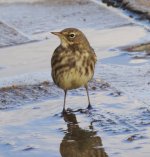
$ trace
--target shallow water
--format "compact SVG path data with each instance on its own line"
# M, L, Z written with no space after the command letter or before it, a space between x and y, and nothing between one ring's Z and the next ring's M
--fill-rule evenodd
M68 110L68 114L63 116L61 115L62 103L62 99L51 100L41 103L29 105L13 110L8 110L1 111L0 120L1 128L0 135L1 147L0 156L19 156L20 154L23 156L32 156L34 153L37 156L62 156L67 157L68 155L76 156L74 155L88 154L93 153L100 157L109 155L110 156L125 156L134 152L134 151L138 151L139 157L141 153L146 157L148 157L147 152L150 150L145 146L149 145L149 136L148 132L149 120L149 111L148 106L138 101L135 102L129 101L127 97L123 96L113 96L109 90L96 95L91 96L93 107L92 111L83 110L79 111L80 108L84 109L87 105L87 101L85 96L70 96L67 100L67 107L72 108L74 112ZM123 151L127 148L126 152ZM76 113L75 110L79 110Z
M150 56L146 54L148 53L144 52L127 52L127 51L125 52L117 50L118 51L118 55L111 57L105 58L107 59L103 59L102 58L101 63L106 64L115 64L122 65L135 66L142 65L146 63L150 63Z
M43 6L35 5L39 11L37 15L41 15L40 22L37 26L38 20L26 17L22 22L22 25L16 25L17 29L30 34L49 30L50 21L44 22L50 18L56 18L55 28L64 27L69 24L74 15L77 19L81 16L86 18L86 23L82 18L78 22L74 20L74 27L78 26L83 29L95 50L98 57L95 74L94 78L90 84L90 95L93 108L91 111L86 110L87 104L87 96L84 88L70 91L67 97L67 105L68 111L65 115L61 115L63 99L63 91L57 88L52 82L50 78L50 66L48 57L50 57L53 49L57 46L58 40L51 36L40 42L0 49L0 67L5 67L0 69L0 86L5 88L0 88L0 100L3 100L0 112L0 157L30 157L34 156L39 157L43 156L48 157L75 157L73 156L84 157L92 156L99 157L132 157L133 155L137 157L149 157L150 133L150 100L149 96L150 90L149 86L150 82L149 60L148 55L144 58L134 58L138 56L143 57L138 53L125 52L117 48L118 47L133 43L138 40L146 39L149 33L141 27L134 25L126 16L126 18L117 11L108 9L102 5L95 7L95 4L85 5L85 11L89 11L86 16L83 12L78 12L79 8L75 8L75 14L71 14L73 10L68 10L63 6L60 7L60 12L66 13L69 17L65 15L64 20L59 27L61 17L57 18L56 14L52 17L48 17L41 20L49 12L50 6ZM19 23L27 9L29 4L24 4L20 7L26 10L15 10L19 5L8 5L0 6L2 10L8 9L9 11L0 15L8 21L8 23L15 24ZM9 14L15 9L14 18L9 21ZM90 16L91 8L94 8L95 12ZM32 4L28 11L34 11ZM34 20L33 25L30 26L30 20ZM45 34L39 34L38 39L40 35L45 38ZM91 21L91 16L95 16ZM19 15L15 13L22 12Z

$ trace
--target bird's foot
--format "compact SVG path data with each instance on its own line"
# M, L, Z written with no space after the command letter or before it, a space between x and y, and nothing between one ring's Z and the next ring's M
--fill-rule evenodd
M92 105L90 103L87 108L89 110L93 109Z
M68 112L64 109L66 108L63 108L62 113L62 115L66 114Z
M75 112L70 108L66 108L68 109L63 109L62 114L65 114Z

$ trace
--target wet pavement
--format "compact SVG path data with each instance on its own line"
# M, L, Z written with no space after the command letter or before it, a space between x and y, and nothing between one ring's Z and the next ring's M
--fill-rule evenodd
M150 135L150 100L149 96L150 90L150 70L149 65L150 63L149 54L145 53L145 49L139 50L134 47L134 52L130 52L127 48L125 51L124 47L129 47L138 43L149 40L149 32L143 27L137 25L128 17L113 8L108 8L104 5L100 3L94 3L87 1L81 4L77 1L73 1L69 2L66 0L64 4L52 3L51 1L45 5L40 3L30 4L4 4L0 6L0 10L3 11L0 15L0 19L5 19L6 23L30 38L36 39L41 41L17 46L9 47L0 49L0 147L0 157L28 157L32 156L41 157L92 157L130 157L134 156L139 157L149 157ZM52 30L70 26L70 22L75 27L82 29L87 36L98 57L94 79L89 84L90 90L90 94L93 110L87 110L87 96L84 88L70 91L67 96L67 113L62 116L63 91L57 88L52 81L50 75L50 65L49 61L52 53L59 41L48 34ZM55 10L59 8L59 15ZM11 14L14 18L10 19ZM39 10L37 11L35 17L35 10Z

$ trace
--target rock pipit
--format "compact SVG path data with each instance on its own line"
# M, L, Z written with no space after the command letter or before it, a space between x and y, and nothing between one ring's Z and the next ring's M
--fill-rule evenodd
M94 74L95 65L96 61L96 57L95 53L93 49L90 45L87 39L83 33L79 30L75 28L67 28L59 32L52 32L52 34L57 35L60 39L61 43L55 50L51 59L52 73L52 77L55 84L59 87L64 90L65 95L64 96L64 101L63 112L65 112L65 107L67 90L75 89L84 86L86 90L88 99L88 109L92 108L90 101L88 89L88 83L92 78Z

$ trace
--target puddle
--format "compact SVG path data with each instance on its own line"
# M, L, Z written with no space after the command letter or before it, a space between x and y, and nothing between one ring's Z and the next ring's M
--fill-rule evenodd
M133 64L141 64L147 62L149 62L150 64L150 43L146 43L137 45L129 46L129 47L122 49L125 50L126 50L126 52L131 58L130 63Z
M134 66L139 65L150 62L150 56L148 56L144 55L144 53L142 54L138 52L130 54L131 53L125 52L123 53L121 53L118 55L104 59L101 60L101 63L104 64L112 64L127 65L132 65Z
M90 112L79 112L87 107L86 89L82 88L68 92L66 108L72 108L65 115L61 116L64 93L51 82L42 81L51 76L40 72L41 67L48 68L41 63L48 61L46 59L38 60L44 56L43 52L51 51L54 44L46 43L48 45L35 45L38 49L33 49L27 45L27 50L22 53L23 61L16 62L16 57L13 65L11 61L13 56L20 56L16 53L10 57L10 49L8 52L10 58L9 63L15 69L18 65L19 71L28 72L30 68L32 73L37 70L40 74L36 75L36 79L39 79L41 83L37 83L29 85L30 80L23 75L20 83L20 77L16 81L19 85L13 86L14 82L9 84L10 87L0 88L0 156L9 157L29 157L33 156L40 157L42 156L47 157L92 157L90 156L103 157L115 157L133 156L140 157L150 157L145 153L149 153L150 112L149 107L150 98L149 95L150 89L149 87L150 83L149 79L150 74L149 67L149 53L144 53L149 51L149 46L144 46L147 48L138 50L134 48L134 52L122 50L117 52L115 56L103 59L99 56L103 56L107 49L124 45L142 37L147 33L141 28L133 27L130 25L121 29L108 29L105 28L111 28L123 26L131 23L115 12L92 3L81 5L64 5L60 7L58 15L55 11L59 6L37 4L33 5L25 4L0 6L1 16L9 24L30 35L37 33L43 32L68 26L74 17L72 25L83 29L88 28L91 33L95 33L93 37L89 35L89 39L95 40L92 45L98 49L97 54L100 59L96 66L95 78L101 78L107 81L94 79L89 83L90 96L93 108ZM27 51L32 62L36 60L35 64L29 64L30 60L24 57L23 53L28 55ZM25 50L25 47L20 47L21 49L13 48L12 52ZM24 68L20 70L22 64L25 59ZM101 32L95 29L107 29ZM8 82L12 80L11 73ZM103 34L108 34L108 36L103 36ZM44 50L45 46L49 49ZM6 72L10 74L11 70ZM31 76L27 74L29 79ZM6 60L9 58L6 55ZM34 51L36 53L31 55ZM35 55L37 58L33 59ZM20 5L20 11L18 8Z
M150 63L150 43L146 43L144 44L136 45L123 48L119 49L121 50L116 50L118 55L104 59L101 62L104 64L111 64L128 65L140 65L146 63Z
M146 55L144 56L149 56L150 54L150 43L142 43L144 44L140 44L127 47L123 48L125 50L131 52L141 52L141 55L143 53Z
M100 157L100 156L104 157L108 157L103 146L101 137L97 135L97 133L94 129L92 125L93 124L89 124L89 128L85 129L81 127L80 128L80 123L77 122L77 119L75 114L71 113L67 113L62 116L67 124L67 128L66 133L60 145L60 152L62 157L77 157L75 156L82 157L88 157L95 156Z
M34 103L47 100L48 99L56 99L60 98L63 99L64 94L63 90L62 90L56 86L53 82L43 81L45 82L38 83L40 84L27 85L13 86L0 88L0 110L10 109L27 104ZM89 82L89 90L91 95L94 95L100 91L104 91L111 90L111 93L114 93L114 95L118 94L119 96L120 92L114 89L112 89L108 83L102 80L97 79L93 79L93 80ZM68 94L68 95L77 96L84 96L86 93L84 88L80 88L78 89L69 91Z
M140 122L138 117L141 117L141 120L147 118L144 108L138 111L135 108L135 112L131 107L131 103L122 97L113 97L100 95L95 97L93 95L92 102L95 104L93 109L89 112L85 113L68 111L65 115L60 114L60 105L61 101L50 100L39 104L33 104L29 106L24 106L17 110L5 111L1 111L0 118L0 155L8 157L16 157L23 156L23 157L36 155L38 157L44 156L47 157L51 156L54 157L74 157L79 156L84 157L89 157L93 156L100 157L111 157L115 156L120 157L120 152L124 152L125 147L127 150L125 156L126 156L136 148L138 148L140 142L148 142L149 138L148 131L144 128ZM70 98L68 102L70 101L71 106L74 105L78 108L84 104L82 101L81 96L80 99L76 98ZM143 150L145 145L141 144L139 149ZM40 108L37 110L31 109L35 106ZM108 104L104 104L107 100ZM134 120L138 118L138 122ZM140 105L132 104L133 106ZM59 116L54 114L59 113Z

